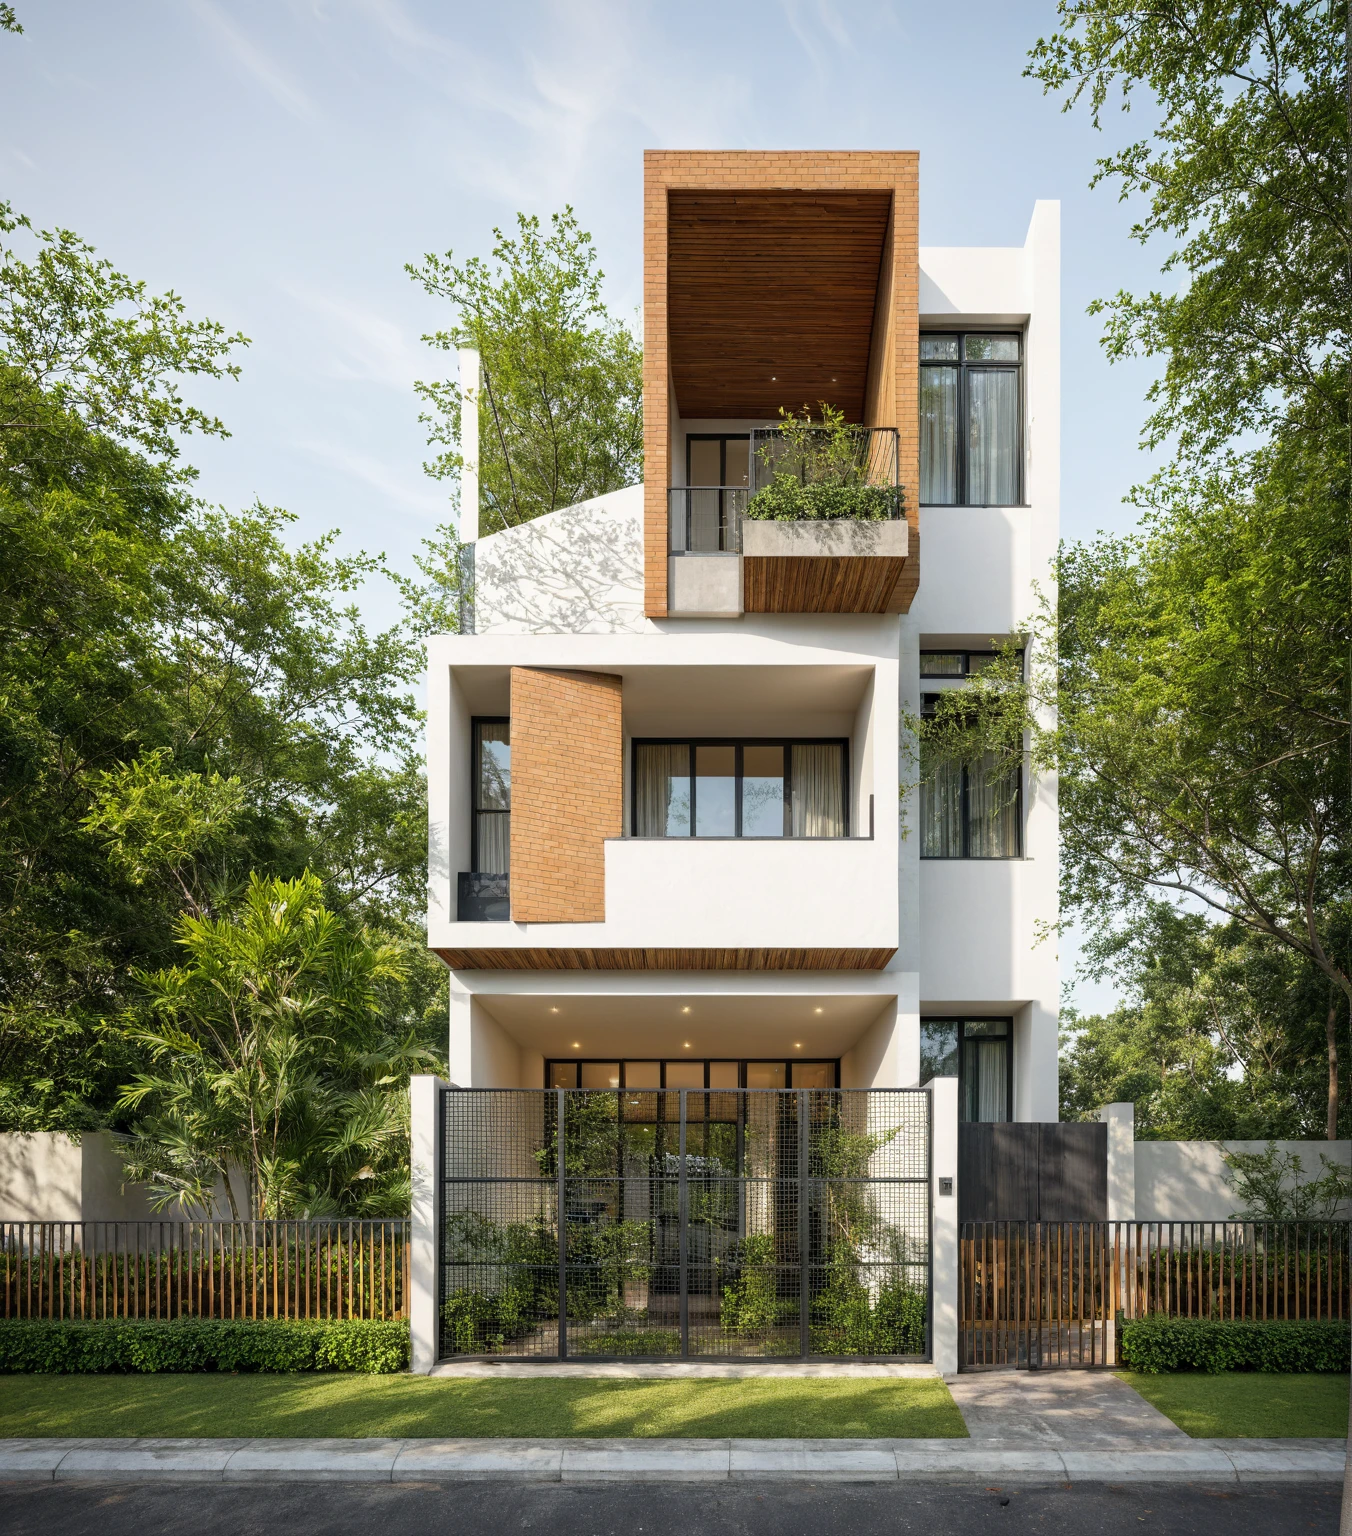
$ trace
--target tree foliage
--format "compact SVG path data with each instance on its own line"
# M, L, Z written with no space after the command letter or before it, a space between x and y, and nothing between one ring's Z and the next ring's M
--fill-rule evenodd
M1221 5L1196 0L1058 0L1058 30L1032 49L1027 73L1061 96L1066 110L1086 101L1098 128L1115 100L1126 110L1144 95L1154 131L1100 158L1094 183L1115 183L1122 198L1145 204L1131 234L1143 243L1157 237L1178 243L1162 264L1177 290L1099 300L1091 309L1108 317L1104 341L1110 359L1141 355L1164 359L1164 374L1152 388L1146 440L1158 444L1174 433L1185 455L1210 454L1247 431L1266 436L1285 424L1294 405L1310 430L1346 428L1346 371L1352 336L1352 209L1348 202L1349 127L1345 97L1345 7L1330 0L1245 0Z
M225 1193L235 1217L397 1215L409 1206L408 1076L437 1062L414 1030L390 1031L387 990L405 979L399 946L380 942L327 909L320 880L308 873L293 881L255 877L228 918L182 917L177 935L185 961L141 978L150 996L151 1018L129 1030L151 1059L121 1090L120 1105L136 1117L124 1154L129 1173L147 1185L154 1208L177 1205L210 1214L217 1189ZM237 1171L246 1189L244 1210L236 1193Z
M629 329L609 316L601 296L602 276L590 235L581 230L571 207L553 215L545 234L538 218L519 214L515 239L495 228L494 267L477 256L457 265L451 251L405 269L429 294L455 306L454 323L422 337L429 345L446 352L467 346L479 349L483 372L480 436L481 531L490 533L634 483L642 477L641 347ZM418 382L435 457L427 467L431 475L458 483L462 462L459 449L463 394L459 381Z
M422 660L407 631L368 632L353 602L358 587L384 570L379 558L337 553L333 535L290 548L286 513L259 505L236 514L202 505L173 464L174 433L219 427L178 394L183 371L228 371L222 330L208 322L178 327L179 308L142 304L140 285L118 276L73 237L26 262L10 251L0 267L0 706L0 1127L76 1129L117 1119L117 1088L142 1057L125 1023L139 996L131 976L170 963L180 917L220 918L256 872L291 880L314 870L332 909L405 945L410 959L394 1016L420 1024L440 984L419 930L426 852L416 708L408 688Z
M1093 974L1114 979L1125 1001L1109 1015L1064 1017L1060 1081L1062 1119L1094 1119L1102 1103L1134 1102L1139 1139L1267 1139L1346 1135L1352 1128L1352 1095L1327 1071L1329 1032L1345 1039L1348 1018L1340 995L1313 966L1287 948L1233 925L1221 925L1158 900L1147 905L1132 923L1089 939L1087 959Z

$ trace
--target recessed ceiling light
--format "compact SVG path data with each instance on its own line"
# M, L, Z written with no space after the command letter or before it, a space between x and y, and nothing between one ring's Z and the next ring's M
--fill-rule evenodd
M684 1014L689 1014L691 1010L690 1006L682 1006L681 1012Z
M690 1042L684 1042L684 1048L689 1049L690 1047Z
M777 381L777 376L771 376L771 381L773 382Z
M572 1047L575 1050L580 1049L580 1043L574 1041Z
M551 1006L549 1010L552 1013L556 1014L560 1011L557 1006Z
M794 1049L801 1049L801 1042L794 1042Z
M820 1014L824 1011L822 1007L819 1006L814 1009L815 1014Z

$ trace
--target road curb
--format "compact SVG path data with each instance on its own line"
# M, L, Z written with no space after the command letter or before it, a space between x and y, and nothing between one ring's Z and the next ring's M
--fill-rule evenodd
M509 1440L365 1439L349 1440L29 1439L0 1442L0 1482L81 1480L95 1482L453 1481L614 1482L917 1482L1025 1484L1160 1482L1223 1483L1340 1482L1345 1451L1341 1441L1191 1441L1180 1447L1032 1446L981 1440Z

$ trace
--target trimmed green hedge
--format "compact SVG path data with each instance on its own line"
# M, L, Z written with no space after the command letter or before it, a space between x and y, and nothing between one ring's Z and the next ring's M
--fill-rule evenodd
M1152 1373L1195 1370L1211 1373L1242 1371L1294 1373L1307 1372L1347 1372L1352 1354L1352 1332L1347 1321L1217 1321L1160 1317L1125 1323L1119 1333L1119 1353L1122 1363L1137 1371Z
M285 1372L339 1370L381 1374L403 1371L409 1363L410 1339L407 1322L370 1320L313 1321L273 1319L247 1321L180 1319L176 1320L96 1321L0 1320L0 1373L72 1373L244 1371Z

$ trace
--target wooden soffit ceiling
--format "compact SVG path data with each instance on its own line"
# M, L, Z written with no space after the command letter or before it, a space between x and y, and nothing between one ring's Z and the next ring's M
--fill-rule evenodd
M849 420L862 420L876 298L891 203L891 191L670 191L668 199L668 342L678 408L683 418L763 418L826 401L842 409Z

